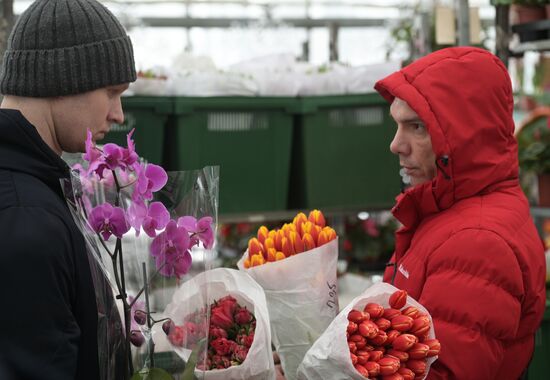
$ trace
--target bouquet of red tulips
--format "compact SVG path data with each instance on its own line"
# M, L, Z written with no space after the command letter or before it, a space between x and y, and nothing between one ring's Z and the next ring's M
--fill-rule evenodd
M408 295L406 291L401 290L382 282L371 287L351 302L338 316L306 355L299 369L299 379L315 380L329 378L334 380L345 379L358 379L406 380L423 379L427 376L430 366L436 359L441 347L439 342L435 337L432 320L426 309Z

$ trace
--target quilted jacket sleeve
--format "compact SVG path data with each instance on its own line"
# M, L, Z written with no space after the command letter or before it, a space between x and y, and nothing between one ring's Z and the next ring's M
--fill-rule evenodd
M513 250L500 236L488 230L466 229L456 233L435 250L426 264L426 280L419 300L430 312L434 321L435 331L442 344L439 360L435 362L427 379L460 379L479 380L494 379L502 361L506 341L515 337L521 318L521 301L523 290L521 271Z

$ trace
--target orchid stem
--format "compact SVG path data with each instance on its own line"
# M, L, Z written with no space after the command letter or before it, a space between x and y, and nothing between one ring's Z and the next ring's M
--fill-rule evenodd
M134 298L134 300L128 305L131 307L132 307L144 291L146 287L142 287ZM149 281L153 281L160 272L160 270L168 263L164 262L157 270L149 280Z
M149 284L147 275L146 264L147 263L143 262L142 267L144 283L145 303L147 314L146 312L147 318L147 324L149 331L150 335L148 341L148 354L150 361L150 366L155 368L154 357L154 350L155 346L152 337L152 326L150 314L149 292L148 287L149 289Z

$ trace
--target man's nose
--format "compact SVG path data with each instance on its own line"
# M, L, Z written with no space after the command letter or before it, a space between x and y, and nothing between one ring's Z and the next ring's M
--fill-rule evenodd
M390 144L390 150L393 154L400 155L406 155L410 154L410 145L407 140L401 128L402 127L398 127L391 143Z
M109 119L112 123L123 124L124 120L124 115L122 107L120 98L118 98L113 105L110 111L109 115Z

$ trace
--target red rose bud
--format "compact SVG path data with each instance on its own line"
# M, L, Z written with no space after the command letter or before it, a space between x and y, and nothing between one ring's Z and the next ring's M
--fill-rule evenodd
M412 328L413 324L413 320L411 317L403 315L398 315L391 320L391 327L396 330L402 332L407 331Z
M357 362L362 365L363 365L370 360L369 359L370 355L368 351L362 350L357 350L355 354L357 358Z
M407 307L400 312L404 315L406 315L414 319L415 318L419 315L419 311L416 307L412 306L409 306Z
M380 373L380 367L378 363L373 361L368 361L364 366L364 367L368 372L368 376L371 378L378 376Z
M384 308L380 305L376 303L369 303L364 307L364 311L369 313L372 319L381 318L384 312Z
M387 333L387 337L386 344L391 345L395 339L396 338L402 334L398 331L396 330L392 330L388 332Z
M426 345L430 348L427 354L427 357L431 357L436 356L438 355L441 349L441 345L438 339L430 339L425 341L422 343Z
M404 290L399 290L395 292L390 296L389 301L390 307L396 309L400 309L404 307L406 303L407 297L407 292Z
M387 339L387 334L383 331L380 330L376 336L374 338L370 339L370 341L372 344L380 346L381 345L385 343Z
M381 330L385 331L389 329L391 327L392 323L388 320L384 318L379 318L375 320L374 321L374 322L378 327Z
M399 310L391 308L386 308L388 309L384 309L383 316L386 320L387 319L391 321L394 318L399 315L401 315L401 313Z
M379 360L378 363L380 367L380 375L384 376L393 374L397 372L400 367L400 361L397 359L392 357L386 356Z
M379 330L378 326L373 322L369 320L360 323L358 329L360 334L365 337L371 339L375 337L378 334Z
M175 326L175 325L172 320L167 320L163 323L162 328L166 335L169 335L171 331L172 331Z
M420 375L425 374L427 368L427 364L425 360L416 360L412 359L408 361L407 360L406 366L413 371L416 375Z
M140 331L134 330L132 330L130 334L130 341L134 346L139 347L144 344L145 339L143 335Z
M233 313L229 304L217 304L220 306L213 307L211 310L211 319L210 323L215 326L219 327L226 330L232 327L234 323L233 317Z
M367 319L365 314L363 312L356 310L351 310L348 314L348 320L354 322L358 324L362 322Z
M397 337L396 337L392 344L392 345L395 350L402 351L408 351L412 346L418 342L418 338L416 336L409 334L403 334Z
M426 358L430 348L428 345L421 343L416 343L416 344L412 346L408 352L411 359L422 359Z
M355 354L351 353L350 354L350 358L353 365L357 364L358 362L358 358Z
M225 338L219 338L210 342L210 346L215 350L218 355L224 356L232 354L236 345L236 343Z
M414 380L415 376L415 373L411 370L410 369L405 367L401 367L398 371L397 373L399 373L403 378L403 380Z
M351 353L356 353L357 349L355 342L348 342L348 346Z
M241 325L247 324L251 322L253 317L251 313L245 308L241 308L241 309L236 312L238 313L235 313L235 322L236 322Z
M416 335L422 335L427 332L429 331L430 325L430 321L429 317L425 316L421 316L413 320L413 324L410 330L410 332L415 334Z
M392 356L400 360L400 362L405 362L409 359L409 355L407 352L395 350L396 349L391 349L387 351L387 355Z
M310 212L308 219L311 222L322 228L325 227L326 223L323 213L320 211L315 209Z
M249 349L248 347L242 346L236 346L233 353L232 358L236 361L240 363L244 362L248 353Z
M388 375L382 376L382 380L403 380L403 376L397 372L390 375Z
M367 378L369 377L369 373L367 369L361 365L359 364L355 364L354 367L358 373Z
M369 361L377 362L382 358L384 354L382 351L378 350L374 350L369 353Z
M349 334L353 334L358 330L358 326L357 323L350 321L349 321L347 329L347 331Z
M209 330L209 339L212 340L218 338L227 338L228 336L227 332L223 329L216 327L211 327Z
M169 336L168 334L168 339L172 345L182 347L186 339L186 335L185 331L182 327L178 326L174 326L170 331Z

